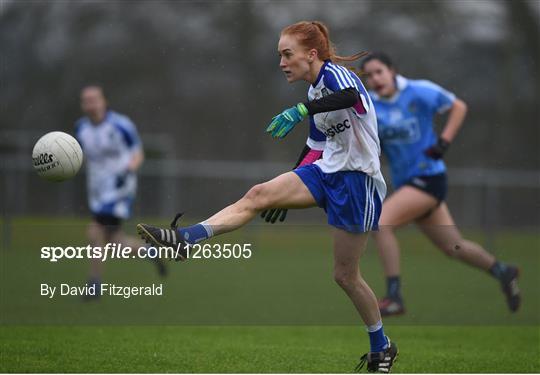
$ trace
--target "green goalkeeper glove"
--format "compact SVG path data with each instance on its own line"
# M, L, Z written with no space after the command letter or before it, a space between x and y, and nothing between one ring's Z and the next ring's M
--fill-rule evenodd
M293 129L295 125L301 121L308 115L308 111L306 107L303 103L300 103L295 106L285 110L281 113L273 118L269 126L267 127L266 132L271 133L272 137L277 138L283 138Z

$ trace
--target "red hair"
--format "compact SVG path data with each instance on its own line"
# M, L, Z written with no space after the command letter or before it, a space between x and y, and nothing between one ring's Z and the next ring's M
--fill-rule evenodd
M300 44L309 50L314 49L318 51L318 57L322 60L330 60L337 63L342 62L348 62L356 60L368 54L367 52L359 52L353 55L347 56L340 56L336 55L335 48L329 37L329 32L327 26L323 23L319 21L301 21L286 27L281 31L281 35L293 35L297 37Z

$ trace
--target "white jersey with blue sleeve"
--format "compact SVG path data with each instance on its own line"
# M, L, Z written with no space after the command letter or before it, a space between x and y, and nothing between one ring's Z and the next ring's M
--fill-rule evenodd
M131 211L131 206L135 196L137 184L135 173L128 173L128 167L134 152L139 151L142 147L140 139L135 126L128 117L109 110L101 123L93 124L86 116L76 122L76 136L84 152L87 174L87 186L88 200L91 212L96 215L109 215L123 219L129 218Z
M326 60L317 79L310 87L308 93L308 100L312 101L348 88L353 88L357 90L361 100L352 107L344 109L321 113L310 116L310 132L307 144L311 149L323 150L322 158L315 162L324 173L334 173L340 171L361 171L374 178L379 195L382 201L386 193L386 186L380 168L380 147L377 129L377 119L374 106L361 81L354 73L345 68Z
M376 109L379 129L379 136L383 151L389 161L394 187L398 188L414 177L435 175L447 171L443 160L435 160L424 154L425 150L437 142L437 136L433 129L433 118L435 114L445 112L452 106L455 99L455 95L432 82L425 80L411 80L399 75L396 78L397 93L389 99L381 98L374 92L370 92L374 104Z

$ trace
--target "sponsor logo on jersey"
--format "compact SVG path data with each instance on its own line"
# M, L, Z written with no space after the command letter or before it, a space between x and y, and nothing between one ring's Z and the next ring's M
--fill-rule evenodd
M388 144L408 144L417 142L421 137L421 133L418 120L414 117L388 124L381 121L379 124L378 134L379 132L379 138Z
M351 125L349 119L345 119L343 122L333 125L328 129L324 132L327 138L332 138L338 134L343 132L351 128Z

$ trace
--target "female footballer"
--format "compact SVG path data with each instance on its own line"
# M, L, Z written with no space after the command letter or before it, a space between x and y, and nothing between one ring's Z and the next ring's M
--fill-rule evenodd
M327 28L323 23L303 21L282 29L278 45L280 67L289 83L300 81L309 81L308 101L287 109L273 118L266 131L276 138L283 138L302 120L309 116L310 131L306 146L301 156L300 166L269 181L252 187L241 199L203 222L189 227L176 228L176 218L169 230L142 224L137 226L139 232L146 241L157 246L183 247L238 228L246 224L260 213L270 208L297 209L319 206L326 211L329 223L333 228L334 250L334 278L352 301L367 328L370 341L370 352L362 356L358 370L366 363L368 371L389 372L398 353L396 345L385 336L375 295L360 274L358 265L360 257L365 249L369 231L376 230L386 188L380 169L379 157L380 151L374 106L361 82L355 74L335 63L341 61L353 61L364 54L342 57L336 56Z
M396 228L414 222L435 245L446 254L477 268L487 271L500 281L509 309L514 313L520 306L520 293L517 285L518 269L498 261L478 244L464 239L455 224L445 201L447 190L446 168L442 158L463 123L467 109L466 104L451 93L431 82L424 80L409 80L398 74L391 60L385 53L372 53L362 61L361 68L366 75L371 97L375 106L378 123L378 131L383 151L389 162L395 192L385 200L379 222L380 230L374 234L387 280L387 296L378 302L383 316L404 313L405 309L400 291L400 269L399 248L394 232ZM438 140L433 128L433 115L448 112L446 124Z

